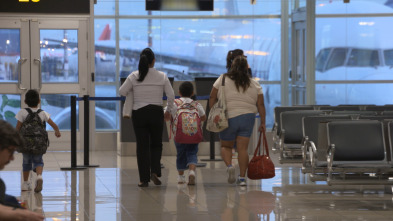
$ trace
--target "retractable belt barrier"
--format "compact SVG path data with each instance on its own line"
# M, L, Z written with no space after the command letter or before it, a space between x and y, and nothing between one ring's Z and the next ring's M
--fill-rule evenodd
M125 101L125 97L91 97L88 95L84 95L83 97L79 97L73 96L70 97L71 103L71 167L61 168L61 170L74 170L85 169L89 167L99 167L99 165L89 165L89 136L90 126L89 128L90 120L89 114L90 110L89 105L89 101ZM76 101L83 101L84 105L84 165L80 166L77 166L77 132L76 121L77 123L76 114ZM210 135L210 158L214 160L214 137ZM199 100L208 100L210 96L195 96ZM164 95L163 100L168 100ZM209 133L213 134L212 132Z

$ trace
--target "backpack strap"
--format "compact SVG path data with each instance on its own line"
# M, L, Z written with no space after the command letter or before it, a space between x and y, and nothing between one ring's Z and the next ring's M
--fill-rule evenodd
M182 105L183 103L183 101L179 98L180 99L175 99L174 101L178 107Z
M25 109L28 113L29 114L33 114L33 111L29 108L25 108Z
M32 110L30 108L26 108L24 109L28 112L29 116L30 114L34 114ZM44 110L41 109L39 109L35 112L38 114ZM45 121L40 118L40 119L43 124L47 123Z

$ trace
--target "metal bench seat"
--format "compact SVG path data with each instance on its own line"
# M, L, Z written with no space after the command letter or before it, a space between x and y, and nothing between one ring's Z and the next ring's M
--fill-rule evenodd
M335 121L327 123L327 136L329 148L327 154L327 183L330 185L341 184L346 180L351 181L350 177L354 174L359 175L363 179L365 183L372 180L380 180L374 184L393 184L393 180L389 179L389 175L393 172L392 164L387 159L384 130L383 123L375 120L353 120L351 121ZM358 179L355 183L362 183ZM370 174L374 175L376 176L370 176Z

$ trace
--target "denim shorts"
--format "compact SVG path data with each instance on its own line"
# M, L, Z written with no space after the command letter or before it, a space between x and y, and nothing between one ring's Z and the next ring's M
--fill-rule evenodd
M23 171L29 171L33 169L34 169L39 166L43 167L44 165L43 159L42 156L44 155L35 155L31 154L23 153Z
M251 114L245 114L237 116L228 120L229 127L226 129L220 132L219 135L220 139L226 141L232 141L236 140L236 137L239 136L246 137L250 137L252 133L255 121L255 116L257 116L253 113L249 113Z
M183 171L188 169L190 164L192 164L196 165L197 163L198 144L180 144L175 142L176 150L177 148L177 153L176 166L178 171Z

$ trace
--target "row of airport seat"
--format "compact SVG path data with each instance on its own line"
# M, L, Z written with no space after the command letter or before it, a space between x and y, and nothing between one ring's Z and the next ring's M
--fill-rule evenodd
M305 142L302 170L305 173L309 172L312 181L327 181L328 185L345 184L357 184L368 185L372 184L383 185L393 185L393 180L389 177L393 177L392 144L391 142L393 134L393 119L383 121L366 119L350 120L332 120L321 125L326 128L318 133L323 139L318 141L318 145L309 140Z
M275 119L272 130L273 134L273 150L277 150L280 145L280 137L283 134L281 128L282 128L281 113L292 111L310 111L309 114L312 115L315 113L317 115L322 114L318 111L323 111L323 114L332 115L342 114L361 115L393 115L393 105L375 106L377 105L341 105L337 106L319 105L301 105L297 106L280 106L275 108L274 113L274 119ZM291 128L291 124L284 122L284 126L289 125Z
M279 163L296 162L302 162L302 173L309 173L312 181L324 180L330 185L342 183L367 184L387 184L392 185L393 181L388 176L393 176L392 145L391 141L393 134L393 123L389 124L393 119L393 105L379 106L353 105L349 106L309 106L275 107L275 125L273 129L273 151L280 154ZM366 178L355 181L354 177ZM380 128L379 137L376 128Z

